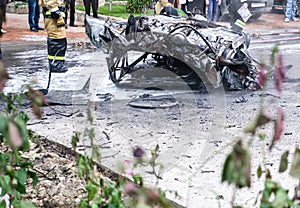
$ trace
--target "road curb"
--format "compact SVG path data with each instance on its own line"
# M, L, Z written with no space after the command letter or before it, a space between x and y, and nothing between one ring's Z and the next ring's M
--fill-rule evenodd
M62 152L67 155L70 155L76 157L83 155L79 153L81 152L74 151L73 149L62 144L52 140L40 135L36 132L33 132L38 135L39 135L41 142L47 145L51 145L57 152ZM96 161L94 161L94 163L100 171L106 173L106 175L105 177L109 178L111 180L115 180L118 178L126 178L126 177L120 174L101 164ZM169 203L171 208L184 208L184 206L180 205L177 203L167 198L166 198L168 203ZM150 191L150 189L146 187L143 188L145 188ZM126 179L130 180L129 178Z

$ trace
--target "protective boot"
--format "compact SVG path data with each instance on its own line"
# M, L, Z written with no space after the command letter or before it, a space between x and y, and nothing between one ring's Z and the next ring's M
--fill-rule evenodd
M48 52L49 68L51 72L56 73L63 73L67 71L68 70L65 64L65 54L67 46L67 38L57 39L47 37Z

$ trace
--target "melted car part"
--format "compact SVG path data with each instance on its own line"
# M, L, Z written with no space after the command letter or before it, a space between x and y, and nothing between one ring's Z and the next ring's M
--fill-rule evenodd
M181 76L195 76L201 79L202 82L208 83L214 87L218 87L222 85L230 89L237 89L248 88L257 86L257 62L249 55L247 50L250 43L248 34L240 33L232 31L225 27L212 23L206 22L203 18L189 17L173 17L164 15L142 16L135 17L131 15L127 21L126 28L122 28L123 23L105 21L86 16L86 28L87 34L94 45L108 54L107 61L110 78L114 83L119 83L126 75L142 68L145 63L151 63L152 66L164 68L179 74ZM138 58L130 62L128 56L129 51L135 51L143 53Z

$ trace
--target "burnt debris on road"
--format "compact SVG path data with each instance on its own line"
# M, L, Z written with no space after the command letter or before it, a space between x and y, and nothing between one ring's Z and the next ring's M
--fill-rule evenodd
M146 68L157 67L167 69L185 78L199 78L206 85L210 85L214 87L218 87L222 84L228 89L257 88L257 62L247 52L250 42L250 37L245 33L234 32L225 27L196 18L174 17L170 17L162 15L155 15L153 16L147 16L129 17L127 24L107 21L97 19L87 16L86 19L86 31L91 41L96 47L101 48L108 53L108 57L107 61L110 78L114 83L118 83L123 79L126 74L130 74L142 68ZM129 51L134 51L141 52L141 56L130 62ZM126 24L126 28L122 27Z

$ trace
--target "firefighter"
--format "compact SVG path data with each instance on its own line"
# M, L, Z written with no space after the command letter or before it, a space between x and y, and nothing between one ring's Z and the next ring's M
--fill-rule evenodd
M43 8L43 12L46 30L48 35L47 40L48 52L48 56L50 72L61 73L68 71L65 65L65 54L67 46L67 42L65 28L65 22L64 18L66 9L65 8L64 0L39 0L39 5Z
M238 11L243 5L247 7L248 6L247 1L248 0L231 0L231 2L228 9L229 11L230 17L230 21L231 29L238 32L242 32L246 23L244 22L242 17L241 16L238 12Z

